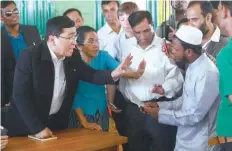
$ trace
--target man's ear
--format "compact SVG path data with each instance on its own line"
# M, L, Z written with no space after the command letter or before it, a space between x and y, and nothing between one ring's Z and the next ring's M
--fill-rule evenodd
M57 38L56 40L55 36L51 35L49 35L48 40L48 42L52 44L54 46L56 46L56 42Z
M193 50L191 49L186 49L185 52L188 57L192 56L193 54Z

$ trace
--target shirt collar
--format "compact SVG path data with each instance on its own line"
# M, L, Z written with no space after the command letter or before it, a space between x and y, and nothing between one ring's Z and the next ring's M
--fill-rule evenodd
M19 34L17 38L20 38L22 34L22 29L20 27L19 32ZM4 25L4 27L9 37L16 38L12 36L5 27Z
M107 22L104 26L107 34L110 34L114 32L112 28L110 27L108 23ZM119 32L120 34L123 30L121 26L120 28L120 32Z
M48 48L50 52L52 60L52 61L56 63L57 62L60 60L62 61L66 58L64 57L63 57L59 59L58 58L55 54L51 49L51 47L50 49L48 45Z
M217 27L219 26L217 26L210 40L205 43L202 47L202 48L206 49L208 45L211 41L215 42L219 42L220 40L221 33L219 28Z
M210 40L210 41L219 42L221 34L220 29L217 27L219 26L217 26Z

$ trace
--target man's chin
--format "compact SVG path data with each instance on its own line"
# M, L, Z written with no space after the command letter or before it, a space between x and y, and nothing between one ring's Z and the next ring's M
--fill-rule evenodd
M12 28L18 25L19 25L19 21L18 23L8 24L8 26L12 27Z

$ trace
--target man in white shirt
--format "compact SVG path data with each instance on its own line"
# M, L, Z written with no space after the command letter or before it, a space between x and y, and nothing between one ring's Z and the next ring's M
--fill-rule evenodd
M183 88L183 93L181 97L173 101L167 102L161 102L155 103L153 102L145 103L144 108L145 112L153 116L153 118L158 120L159 123L170 125L178 126L178 129L176 141L175 151L216 151L220 148L217 146L212 147L208 146L208 139L216 135L215 129L215 125L216 117L219 105L220 104L218 83L219 79L219 73L217 68L213 62L207 57L205 53L202 54L202 50L201 46L203 34L199 29L190 26L182 25L175 35L172 42L172 52L175 60L184 60L190 64L186 72L185 82Z
M188 6L187 11L187 17L189 21L189 25L190 25L197 28L201 30L203 34L202 45L203 50L207 53L210 57L215 58L219 51L228 43L228 39L222 36L221 37L221 32L219 28L213 22L213 7L210 1L191 1Z
M132 2L126 2L121 4L117 12L118 17L121 27L123 31L119 33L119 34L115 41L114 48L114 52L116 52L116 58L120 63L122 58L121 59L123 49L122 48L128 45L131 45L131 42L134 41L136 42L136 39L134 37L133 32L128 20L129 15L139 10L139 9L136 3ZM112 111L112 115L115 122L116 127L119 134L125 136L126 126L126 114L125 116L126 107L127 103L122 95L122 93L124 93L125 78L120 78L119 84L119 86L115 93L115 86L110 85L113 90L109 93L107 93L108 97L108 101L114 104L120 111L114 109L114 108L111 104L110 107ZM128 144L123 144L123 149L126 151L128 147ZM140 70L143 71L144 69ZM140 74L142 74L141 71Z
M98 36L100 44L100 50L103 50L108 51L109 54L114 58L116 57L116 53L114 47L114 43L116 39L118 34L122 31L117 15L117 11L119 6L119 2L117 1L112 0L110 1L102 1L101 6L102 6L102 10L106 23L102 28L98 30Z
M141 60L145 60L146 64L145 70L142 76L138 79L126 79L125 90L124 95L128 101L126 112L126 124L127 126L126 131L126 135L128 138L129 150L134 151L149 151L152 145L154 150L171 151L174 147L175 131L175 127L161 124L157 123L150 115L146 115L141 112L139 107L144 105L144 101L157 100L161 98L166 98L170 99L174 97L177 92L181 89L183 81L182 75L176 65L172 64L165 54L162 52L161 48L163 40L157 36L152 31L152 19L151 14L147 11L138 11L133 13L129 16L128 20L132 28L135 40L128 44L123 46L122 55L122 60L126 55L131 53L133 57L133 62L131 66L132 70L136 70L140 64ZM162 92L160 91L163 86L164 90Z

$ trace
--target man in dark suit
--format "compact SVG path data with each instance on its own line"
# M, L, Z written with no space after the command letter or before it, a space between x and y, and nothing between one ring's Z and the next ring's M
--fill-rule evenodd
M9 131L9 136L15 136L33 134L39 138L43 138L52 136L51 130L62 129L67 128L70 113L76 90L79 80L81 80L96 84L112 84L125 72L126 72L131 62L132 57L130 55L113 71L98 71L91 68L83 62L79 53L77 50L73 50L76 44L76 32L75 23L66 16L59 16L48 20L46 30L46 41L44 41L40 44L30 47L23 51L21 53L16 66L14 80L12 108L8 113L7 120L7 125L6 127Z
M4 25L1 28L1 82L1 107L4 106L10 102L12 95L13 78L16 61L21 50L22 50L29 46L37 44L41 42L40 35L36 27L34 26L23 25L19 24L19 12L14 1L1 1L1 19Z

